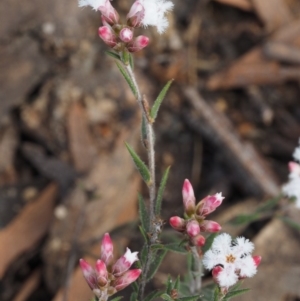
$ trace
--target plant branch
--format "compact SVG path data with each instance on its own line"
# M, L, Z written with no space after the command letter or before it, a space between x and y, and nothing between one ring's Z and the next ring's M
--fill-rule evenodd
M143 267L143 271L140 284L138 295L138 300L142 300L143 298L146 282L153 256L153 252L151 246L157 242L158 236L156 229L155 204L156 195L155 174L155 154L154 143L155 145L154 136L153 125L151 120L149 117L149 113L146 99L142 96L133 71L130 65L124 65L131 79L136 91L137 101L139 105L143 115L145 121L147 137L147 143L148 163L151 179L150 183L148 184L150 201L149 208L149 220L150 224L149 227L150 231L149 236L150 238L147 247L147 257Z
M201 259L199 254L197 250L197 247L193 246L192 245L191 249L193 257L193 272L194 284L195 285L191 286L191 293L195 294L196 293L200 294L201 288L202 266Z

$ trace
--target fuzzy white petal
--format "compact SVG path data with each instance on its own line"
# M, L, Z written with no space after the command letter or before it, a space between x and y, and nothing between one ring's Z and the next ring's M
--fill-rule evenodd
M248 254L252 252L254 249L254 244L247 239L243 237L237 237L235 241L236 244L232 247L232 251L233 250L235 255L239 257L244 254Z
M236 268L240 270L240 276L245 277L251 277L255 275L257 271L257 268L252 257L250 256L246 256L248 257L245 257L236 261L236 265L235 263Z
M294 173L291 173L289 177L289 182L282 187L282 190L285 195L291 198L293 197L296 198L296 204L295 202L296 207L300 209L300 176Z
M225 287L227 288L233 285L238 281L238 277L235 273L235 266L233 265L226 265L223 270L217 277L218 282L220 286L221 287Z
M80 6L78 7L90 6L95 10L97 10L99 7L104 5L106 0L79 0L78 5Z
M299 162L300 162L300 146L298 146L295 150L293 154L294 159ZM300 138L299 140L299 145L300 143Z

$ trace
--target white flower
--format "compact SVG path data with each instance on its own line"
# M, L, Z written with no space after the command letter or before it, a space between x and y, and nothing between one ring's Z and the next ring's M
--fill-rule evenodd
M142 20L142 25L147 26L156 26L157 30L160 34L163 33L168 26L168 21L165 15L165 14L173 9L173 3L169 1L163 0L139 0L139 2L143 5L144 9L144 16Z
M78 7L90 6L95 10L97 10L99 7L104 5L106 1L107 0L79 0L78 5L80 6Z
M294 159L299 162L300 162L300 144L295 150L293 154ZM300 138L299 140L299 145L300 143Z
M295 207L300 209L300 166L298 163L294 162L290 162L289 165L289 170L290 170L288 183L283 186L282 189L283 194L291 198L295 198L296 202L295 205L297 206ZM300 146L297 146L293 154L294 159L299 162L300 162ZM300 144L300 139L299 142Z
M251 254L254 248L253 243L243 237L239 237L232 241L231 236L225 233L216 237L212 245L211 249L204 254L203 263L204 267L210 270L218 266L223 267L219 271L217 275L215 280L219 285L221 287L227 288L235 284L239 279L247 277L251 277L256 274L257 270L257 265Z

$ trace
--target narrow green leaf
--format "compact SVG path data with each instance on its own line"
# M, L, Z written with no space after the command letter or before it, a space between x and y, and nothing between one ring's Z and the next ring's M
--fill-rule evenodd
M151 246L151 249L154 250L161 250L165 249L165 245L161 244L155 244Z
M291 219L292 218L281 216L283 217L280 217L281 220L291 227L299 231L300 231L300 224Z
M151 109L150 116L155 120L157 116L158 111L162 102L165 97L165 96L173 81L173 79L167 83L161 91L154 103L152 108Z
M166 292L169 296L170 295L172 288L172 280L169 274L168 277L166 285Z
M147 277L147 281L153 278L153 277L156 273L162 261L167 253L167 250L161 250L163 251L159 251L154 257L155 258L151 264L149 272Z
M230 300L230 298L237 297L235 296L241 295L249 291L251 289L238 289L240 290L230 291L229 291L223 299L225 301Z
M176 301L195 301L199 299L200 297L199 295L196 295L192 296L184 297L176 299Z
M247 224L255 221L260 219L261 217L262 216L258 213L253 213L255 214L242 214L235 217L231 220L228 222L232 225L238 225Z
M150 301L162 295L162 292L160 291L154 291L152 292L143 299L143 301Z
M187 250L181 245L177 243L169 243L164 245L164 249L174 252L184 254L188 253L187 252Z
M112 51L105 51L107 55L108 55L117 60L121 61L121 59L120 55Z
M216 285L213 283L214 284L210 284L205 286L201 289L201 301L210 301L214 300L214 296L215 290Z
M144 114L142 115L141 130L141 137L142 143L146 150L147 148L148 150L148 140L147 133L146 122Z
M163 197L163 195L167 181L169 175L170 167L170 165L165 171L163 175L162 180L161 180L157 195L156 203L155 207L155 211L156 215L160 215L161 210L161 206Z
M140 260L142 264L143 267L145 263L147 258L148 252L148 247L145 243L144 246L142 248L141 252L139 254Z
M176 280L174 284L173 289L179 290L180 288L180 277L179 275L176 279Z
M137 301L137 294L138 296L137 292L132 292L131 296L130 297L130 301Z
M210 249L215 238L218 234L219 233L213 233L211 234L207 237L205 241L205 245L202 248L202 250L203 254L209 250Z
M132 283L131 286L134 292L138 292L139 287L138 286L137 282L136 281Z
M116 61L116 63L121 73L127 82L133 93L136 98L137 96L137 92L134 84L132 80L125 69L124 68L121 64Z
M132 54L130 52L129 55L129 63L132 70L134 70L134 59Z
M281 200L282 196L274 198L273 198L265 202L256 209L255 212L258 213L269 212L277 205L280 200Z
M145 232L142 226L139 226L139 229L146 243L148 240L147 233Z
M128 150L133 160L136 167L140 173L143 179L146 183L147 185L150 183L151 179L149 170L145 163L143 162L133 149L129 144L125 143Z
M217 285L214 291L214 299L212 300L217 301L219 300L219 298L220 290L218 286Z
M122 299L124 297L122 296L118 296L120 297L115 297L115 298L108 300L111 301L118 301Z
M129 65L129 52L126 50L125 50L121 52L121 58L123 63L127 66Z
M149 231L149 215L147 211L147 209L145 205L145 202L141 194L139 192L138 196L139 210L139 215L142 227L145 233Z
M164 300L169 301L173 301L173 298L166 293L165 293L161 295L161 298Z

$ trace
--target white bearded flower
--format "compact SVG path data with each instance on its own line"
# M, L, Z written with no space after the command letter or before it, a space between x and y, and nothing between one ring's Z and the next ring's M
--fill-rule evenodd
M296 208L300 208L300 164L299 164L295 162L290 162L289 165L289 170L290 170L288 183L283 186L282 189L283 194L291 198L295 198L296 204L295 202ZM294 160L300 162L300 146L297 146L293 154ZM299 142L300 144L300 139Z
M79 0L78 3L79 7L90 6L95 10L97 10L100 6L104 6L104 5L106 1L107 0Z
M142 25L147 26L156 26L157 30L160 34L163 33L168 26L168 21L165 15L165 14L173 9L173 3L169 1L163 0L139 0L139 2L143 5L144 9L144 16L142 20Z
M211 270L217 266L223 267L216 277L216 281L220 287L228 288L236 283L239 279L247 277L251 277L255 275L257 271L257 265L251 254L255 246L247 239L240 237L232 241L231 236L225 233L216 237L212 245L211 249L204 254L203 265L209 270Z

